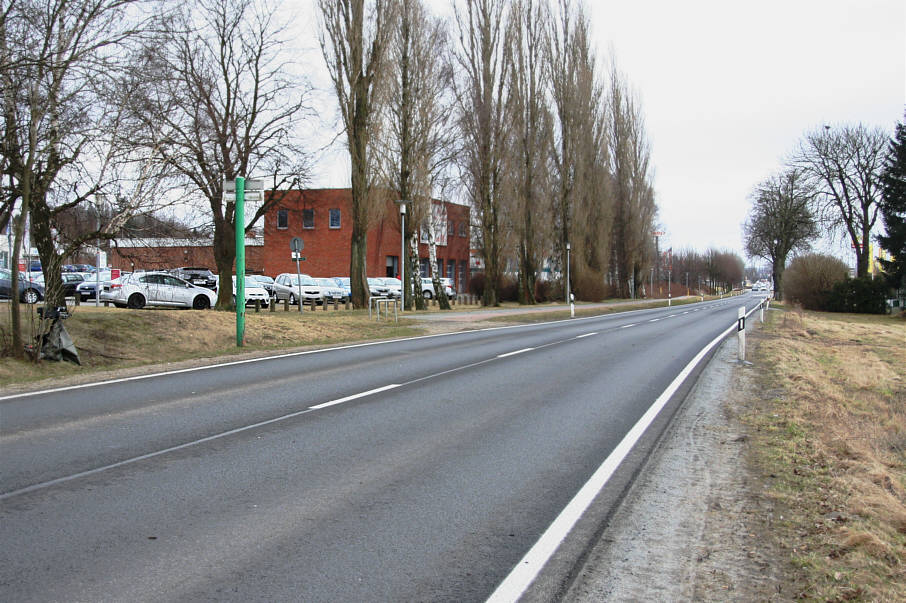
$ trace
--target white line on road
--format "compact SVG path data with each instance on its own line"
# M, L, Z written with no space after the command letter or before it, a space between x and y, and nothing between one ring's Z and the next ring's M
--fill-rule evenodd
M310 410L316 410L328 407L364 397L399 387L400 387L400 384L391 384L386 386L359 393L335 400L312 406L309 407Z
M498 355L497 358L503 358L527 352L536 349L533 347L528 347L530 348L526 348L519 350L515 351Z
M596 332L592 332L590 333L589 333L581 335L575 337L575 339L579 339L599 334Z
M654 318L656 319L651 319L647 322L656 322L662 320L661 318Z
M633 323L631 324L626 325L619 327L622 329L629 328L637 325L639 323Z

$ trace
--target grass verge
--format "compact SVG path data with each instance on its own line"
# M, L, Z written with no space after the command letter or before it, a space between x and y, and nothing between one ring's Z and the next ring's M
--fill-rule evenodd
M906 601L906 322L900 317L815 313L780 308L770 312L765 328L754 331L754 363L764 368L760 382L762 405L743 419L752 427L754 464L769 480L768 494L782 511L774 534L783 550L788 551L799 598L828 601Z
M72 309L72 316L63 322L78 350L82 366L64 362L29 362L0 357L0 387L51 379L56 380L77 376L85 377L100 372L258 352L416 335L424 331L402 318L399 323L370 320L367 311L295 311L255 312L251 309L247 312L244 347L236 347L236 315L230 312L150 309L130 310L81 305ZM9 334L9 312L0 312L0 333ZM23 320L23 335L27 336L31 330L28 315Z

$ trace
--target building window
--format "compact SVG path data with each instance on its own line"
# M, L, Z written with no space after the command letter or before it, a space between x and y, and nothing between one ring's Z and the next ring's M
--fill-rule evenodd
M341 228L341 215L339 209L329 209L329 228L333 229L337 229Z
M459 225L459 236L465 238L467 235L467 226L466 222L460 222Z
M455 272L456 260L448 260L447 265L447 272L446 277L452 280L455 279Z
M314 229L314 209L303 209L302 214L303 228L308 229Z
M448 238L450 238L454 237L456 232L455 227L456 223L451 220L451 221L448 222L448 231L447 229Z
M459 268L459 273L458 292L465 292L467 288L466 285L466 278L468 262L466 261L460 261Z
M428 258L420 258L419 264L420 274L421 278L425 278L429 276L428 274L429 260Z
M280 209L277 213L277 229L288 229L288 210Z

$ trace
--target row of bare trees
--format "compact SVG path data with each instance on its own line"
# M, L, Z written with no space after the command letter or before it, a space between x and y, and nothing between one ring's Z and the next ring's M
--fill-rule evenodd
M653 259L649 232L657 214L648 166L648 146L638 100L614 65L603 70L592 45L587 18L575 0L455 0L452 22L433 16L422 0L319 0L321 48L331 75L352 164L353 234L350 272L354 304L367 303L365 234L389 195L409 201L407 276L417 274L417 244L422 231L435 238L433 198L461 196L473 209L477 243L486 265L485 304L498 304L497 286L505 272L518 272L522 302L534 301L534 282L544 266L564 274L567 243L573 246L575 292L593 294L607 283L625 295ZM242 175L268 176L267 188L277 191L299 187L309 175L311 156L300 142L299 127L313 111L312 91L288 52L285 13L275 0L200 0L192 4L161 0L3 0L0 15L0 69L4 73L0 223L14 226L13 287L19 252L28 229L44 268L48 305L63 305L60 270L63 259L98 239L112 240L134 216L196 201L203 210L199 228L213 233L216 271L226 280L233 271L235 230L253 227L280 195L258 206L244 224L235 224L235 202L223 194L223 181ZM230 283L219 288L218 308L231 306ZM13 328L20 323L14 292ZM82 227L72 229L73 216L81 217Z
M743 228L746 251L750 256L765 259L771 264L775 294L782 300L782 277L789 255L809 250L812 243L822 235L840 236L851 245L855 256L856 277L868 276L872 237L877 235L882 186L881 178L889 139L883 129L861 124L817 127L805 133L781 170L757 185L751 195L752 206Z
M45 275L47 305L64 306L60 274L61 262L97 239L112 240L137 216L197 201L205 208L199 229L212 232L220 283L218 307L232 305L230 277L235 256L235 228L251 228L268 208L262 203L245 224L235 224L235 202L223 196L223 180L242 175L270 175L269 189L280 190L296 186L307 177L309 156L298 142L296 127L309 110L309 87L292 73L284 48L285 28L277 20L279 5L265 0L200 0L192 4L160 0L3 0L0 16L0 70L3 74L2 197L0 201L0 224L11 224L15 233L11 264L13 278L11 351L20 355L23 348L16 291L19 250L29 229ZM81 227L72 228L74 217L81 217Z
M574 289L579 295L598 296L609 287L629 297L631 283L640 288L653 258L651 232L657 213L649 168L649 151L640 104L623 74L612 63L605 71L599 64L581 3L561 0L554 5L541 0L463 0L453 3L453 21L447 24L431 14L422 0L320 0L321 46L333 80L350 154L354 212L364 231L371 216L382 208L388 189L409 203L407 274L417 274L417 241L423 224L430 242L434 237L432 198L460 195L472 206L475 241L485 265L484 305L499 304L498 287L506 273L518 273L520 302L535 303L535 282L544 267L565 275L568 244L572 246ZM360 243L353 242L353 302L364 304L364 235ZM413 288L406 282L407 306Z

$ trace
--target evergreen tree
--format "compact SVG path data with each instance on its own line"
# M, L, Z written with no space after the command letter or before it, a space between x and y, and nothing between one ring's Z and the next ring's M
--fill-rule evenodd
M886 231L886 236L877 236L881 246L891 254L891 260L881 260L881 264L887 275L887 280L891 287L898 288L906 287L906 123L899 123L896 127L895 137L891 141L881 179L882 193L879 205Z

